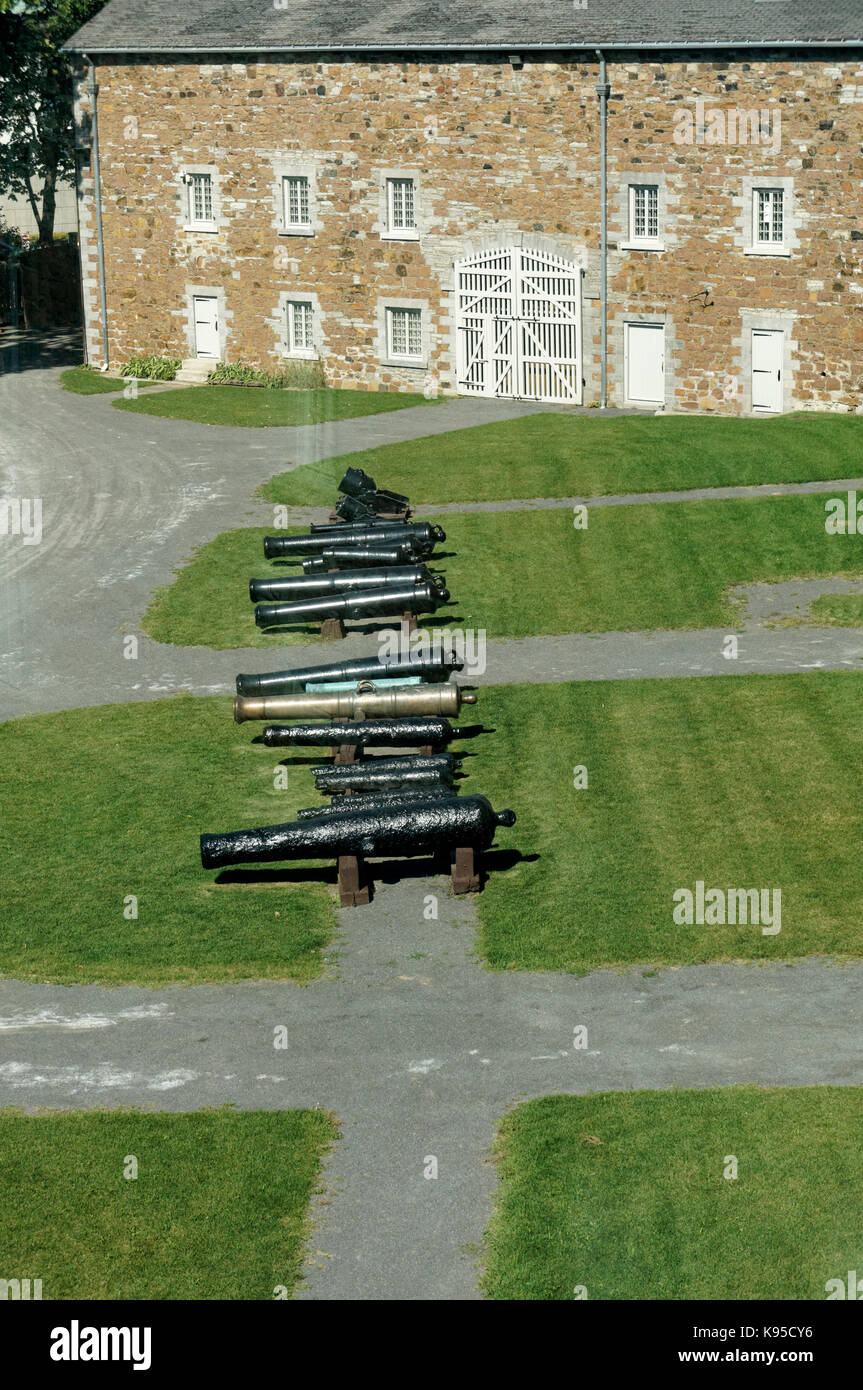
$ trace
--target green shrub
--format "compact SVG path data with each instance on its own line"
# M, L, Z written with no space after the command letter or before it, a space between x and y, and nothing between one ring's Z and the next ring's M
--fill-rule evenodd
M132 356L122 366L120 370L123 376L147 378L159 380L174 380L182 364L180 359L151 355L147 356Z
M323 366L319 360L299 360L286 363L284 368L271 372L238 363L219 363L207 378L210 385L237 383L265 386L270 389L292 389L297 390L322 389L327 385Z

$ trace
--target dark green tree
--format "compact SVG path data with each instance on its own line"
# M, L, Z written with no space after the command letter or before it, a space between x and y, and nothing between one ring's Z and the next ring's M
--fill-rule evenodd
M52 243L57 180L73 176L74 167L73 97L69 57L60 50L67 39L104 6L105 0L0 0L0 189L16 198L27 198L37 222L40 244Z

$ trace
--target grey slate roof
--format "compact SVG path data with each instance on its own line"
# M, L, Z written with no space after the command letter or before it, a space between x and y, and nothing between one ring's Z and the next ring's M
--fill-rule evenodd
M72 38L65 47L94 54L116 51L139 53L255 51L351 50L486 49L576 48L601 46L633 49L743 45L863 44L863 0L587 0L587 8L576 8L574 0L113 0Z

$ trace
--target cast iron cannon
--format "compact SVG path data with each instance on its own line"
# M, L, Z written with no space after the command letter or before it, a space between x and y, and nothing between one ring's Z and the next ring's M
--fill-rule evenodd
M464 730L453 726L443 717L416 717L385 720L380 719L332 723L308 723L297 725L269 725L263 730L262 742L269 747L353 744L359 747L429 745L441 745L463 736Z
M442 528L425 523L382 522L357 528L342 526L311 528L309 535L289 536L269 536L264 538L264 555L269 559L300 557L318 554L336 546L343 548L356 546L379 545L386 547L410 541L418 554L425 556L431 553L437 543L445 540L446 536Z
M349 792L397 791L403 788L429 786L453 786L456 773L462 762L450 754L428 756L412 755L390 758L374 758L351 764L329 764L312 768L316 789L334 796Z
M384 513L408 509L410 499L405 495L377 487L375 481L360 468L348 467L338 487L338 491L348 497L354 498L364 503L375 511Z
M329 618L356 620L373 617L386 617L408 613L417 614L434 611L449 600L449 590L427 581L421 583L396 585L364 591L323 595L307 599L297 599L290 603L260 604L255 608L255 622L260 628L322 621Z
M325 817L222 834L201 834L200 841L202 866L206 869L218 869L242 863L262 863L298 859L334 859L342 856L405 857L426 855L461 847L485 850L491 846L499 826L512 826L517 818L512 810L495 811L484 796L476 795L444 801L425 799L398 806L361 809L335 817Z
M454 682L448 682L401 686L377 690L372 683L361 683L356 691L325 693L290 693L278 696L236 696L232 704L235 722L334 717L359 720L378 717L399 717L407 715L457 715L463 704L476 704L477 693L463 690Z
M432 575L427 566L418 564L410 566L398 566L390 568L349 570L325 573L269 577L249 580L249 594L252 602L304 599L323 594L337 594L360 590L370 590L430 582L440 589L445 587L444 578Z
M409 536L428 541L442 541L447 538L442 528L429 522L379 519L373 522L367 522L354 525L346 523L312 523L309 528L310 536L329 536L335 544L341 543L342 539L350 538L351 543L358 542L375 544Z
M359 809L364 812L386 807L404 807L421 800L444 801L458 799L458 789L453 786L407 788L392 792L373 791L369 793L338 797L329 804L298 810L297 815L298 820L317 819L356 813Z
M462 671L465 663L453 653L431 655L357 658L341 662L260 674L239 674L236 678L237 694L247 696L263 694L278 695L305 690L306 684L315 684L421 676L425 682L445 682L453 671Z
M394 543L372 547L333 546L314 556L301 560L304 574L312 574L335 570L386 567L408 564L421 557L414 541L409 540L398 544Z

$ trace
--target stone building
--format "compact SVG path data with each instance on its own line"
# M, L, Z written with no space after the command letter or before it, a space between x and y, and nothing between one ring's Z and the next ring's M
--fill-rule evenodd
M365 0L189 0L112 0L68 45L75 71L79 154L79 211L89 357L117 366L133 351L276 368L287 360L320 357L332 386L488 395L588 404L608 404L740 414L806 409L859 410L863 401L863 3L859 0L651 0L537 0L530 5L494 0L478 9L454 0L416 6Z

